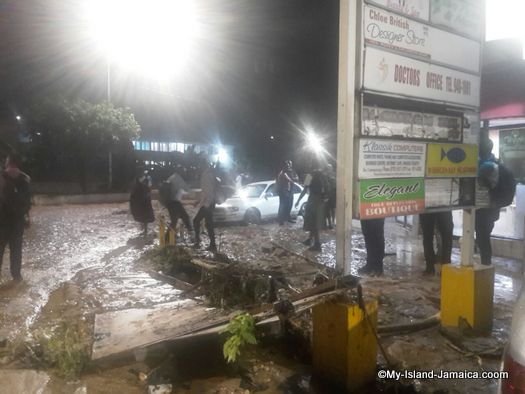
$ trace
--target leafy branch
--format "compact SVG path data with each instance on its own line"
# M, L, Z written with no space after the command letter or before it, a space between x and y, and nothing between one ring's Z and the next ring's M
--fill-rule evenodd
M255 336L255 319L249 314L240 314L233 318L222 332L230 334L223 346L223 353L224 357L228 363L235 362L240 354L241 349L244 345L249 344L253 345L257 344L257 340Z

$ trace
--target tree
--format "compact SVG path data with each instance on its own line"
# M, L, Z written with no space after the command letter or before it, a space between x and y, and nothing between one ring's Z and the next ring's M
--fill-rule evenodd
M32 170L36 172L37 178L43 178L47 180L77 180L85 191L89 182L107 180L108 157L110 153L114 155L116 167L122 167L129 176L114 176L121 184L114 185L121 188L130 180L129 175L134 172L133 148L130 141L140 136L141 128L128 108L119 108L110 103L91 103L80 99L72 100L61 99L57 100L48 99L34 106L30 113L30 121L33 132L32 152L33 156ZM123 166L122 161L127 162Z

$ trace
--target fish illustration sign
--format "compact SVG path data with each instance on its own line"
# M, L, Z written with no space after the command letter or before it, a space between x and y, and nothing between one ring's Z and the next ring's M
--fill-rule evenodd
M461 144L429 144L427 148L427 157L426 176L431 177L476 177L477 173L478 149L477 145Z
M379 218L391 216L409 215L424 211L425 206L424 199L424 182L423 178L411 178L409 179L377 179L361 180L359 183L360 196L359 213L359 219L366 219Z

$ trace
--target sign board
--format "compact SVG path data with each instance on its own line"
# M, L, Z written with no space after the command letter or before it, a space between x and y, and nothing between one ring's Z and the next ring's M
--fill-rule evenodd
M391 13L378 8L365 6L364 10L363 31L365 43L379 46L423 57L432 61L461 68L475 73L479 73L480 55L480 43L464 37Z
M482 32L482 22L484 19L484 2L477 0L431 0L430 21L434 24L443 26L471 36L481 40Z
M462 119L458 116L450 116L402 110L383 108L376 106L363 106L362 123L361 135L366 136L372 136L391 137L400 139L407 138L413 138L429 140L440 140L456 142L461 142L462 132Z
M464 111L463 128L463 143L470 144L478 144L480 136L480 116L479 112L475 111Z
M515 178L516 179L522 182L525 180L525 128L520 129L502 130L499 131L499 155L504 164L511 170Z
M427 147L427 161L426 176L431 177L476 177L478 164L478 149L477 145L459 144L438 144L430 143Z
M446 179L425 179L425 208L455 207L462 206L473 206L477 197L476 193L477 191L475 187L476 179L474 178L450 178Z
M429 4L429 0L372 0L371 2L375 3L392 10L406 15L411 17L418 18L428 21L429 19L429 13L430 9Z
M392 216L407 215L418 213L424 211L424 182L423 178L410 178L406 179L381 179L359 180L359 215L360 219L368 219Z
M425 179L425 207L428 208L442 207L458 205L459 201L459 178L451 178L447 179Z
M395 94L474 107L479 107L480 89L480 77L470 74L449 69L380 50L372 47L368 47L365 54L364 79L364 88L369 90Z
M490 206L490 196L488 187L482 185L478 182L476 182L476 195L475 193L476 202L475 200L476 207L481 207L481 208Z
M418 142L408 142L392 140L364 139L359 140L359 154L358 175L360 179L385 178L423 177L425 170L425 160L426 144Z

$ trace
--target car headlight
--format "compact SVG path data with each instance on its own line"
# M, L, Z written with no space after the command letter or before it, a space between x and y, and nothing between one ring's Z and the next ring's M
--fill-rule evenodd
M239 207L231 206L227 208L229 209L228 210L232 212L237 212L239 211Z

